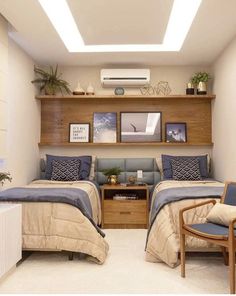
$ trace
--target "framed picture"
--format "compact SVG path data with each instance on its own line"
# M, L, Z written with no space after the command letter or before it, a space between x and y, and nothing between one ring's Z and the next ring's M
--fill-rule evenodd
M162 142L161 127L161 112L121 112L120 117L120 122L121 126L120 131L121 133L120 138L121 142L134 142L132 143L139 142Z
M167 128L165 130L166 142L181 142L187 142L187 127L186 123L166 123L165 127Z
M89 142L89 141L90 123L70 123L69 126L69 142L73 143L74 142L85 143Z
M109 112L104 113L100 112L95 112L93 118L93 142L96 143L116 143L117 141L117 113L113 112L109 113Z

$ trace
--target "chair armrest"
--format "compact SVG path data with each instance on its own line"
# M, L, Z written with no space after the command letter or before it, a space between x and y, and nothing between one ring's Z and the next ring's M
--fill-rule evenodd
M184 208L179 211L179 216L180 226L183 226L184 222L183 215L183 213L187 211L201 206L212 203L214 205L216 204L216 200L209 200L204 202L203 202L190 206Z

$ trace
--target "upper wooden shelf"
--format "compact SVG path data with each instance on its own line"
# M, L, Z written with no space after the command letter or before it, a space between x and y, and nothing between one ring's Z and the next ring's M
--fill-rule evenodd
M58 146L67 147L82 146L86 147L91 146L89 147L112 146L170 146L168 147L175 146L213 146L213 143L209 142L203 143L189 143L191 142L183 143L172 143L162 142L158 142L152 143L154 142L148 143L123 143L119 142L115 143L91 143L93 142L87 143L75 143L63 142L59 143L55 142L40 142L38 145L42 147L45 146Z
M130 99L141 99L145 98L154 99L203 99L210 100L215 99L216 95L186 95L180 94L182 95L170 95L166 96L138 95L69 95L61 96L56 95L52 96L50 95L36 96L36 99L43 101L46 100L63 100L72 99L76 100L83 99L115 99L113 98L125 99L129 98Z

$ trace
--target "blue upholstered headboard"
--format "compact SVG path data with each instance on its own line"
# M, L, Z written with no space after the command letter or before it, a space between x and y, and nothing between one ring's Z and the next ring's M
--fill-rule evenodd
M121 175L119 177L119 182L123 183L128 181L128 177L132 175L136 176L138 170L143 170L143 177L142 182L146 183L149 185L154 185L160 181L160 173L156 164L155 158L97 158L96 162L95 171L95 179L99 184L103 184L107 182L107 178L103 175L102 170L114 167L120 167L122 171Z
M95 179L100 185L107 182L107 178L103 175L102 170L114 167L120 167L122 171L121 175L119 177L119 182L123 183L128 182L128 177L132 175L136 177L137 170L143 170L143 177L142 182L146 183L151 186L159 182L161 177L160 178L160 173L156 164L155 158L97 158L95 165ZM45 180L45 160L41 158L40 163L40 177Z

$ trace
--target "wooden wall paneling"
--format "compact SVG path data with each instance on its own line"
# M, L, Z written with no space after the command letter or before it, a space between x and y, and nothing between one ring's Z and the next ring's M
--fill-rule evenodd
M64 144L68 143L69 135L69 123L91 123L91 135L90 139L92 140L93 126L93 112L117 112L117 123L118 141L120 141L120 112L139 111L158 111L162 112L162 140L165 141L165 122L187 122L187 131L188 145L211 144L212 140L211 121L211 100L215 97L194 96L194 99L188 96L148 97L141 97L142 99L135 97L118 97L120 96L102 97L101 96L92 98L88 97L77 98L69 97L48 98L41 99L42 106L41 111L41 144ZM173 143L168 144L173 146ZM165 143L159 143L160 145Z

